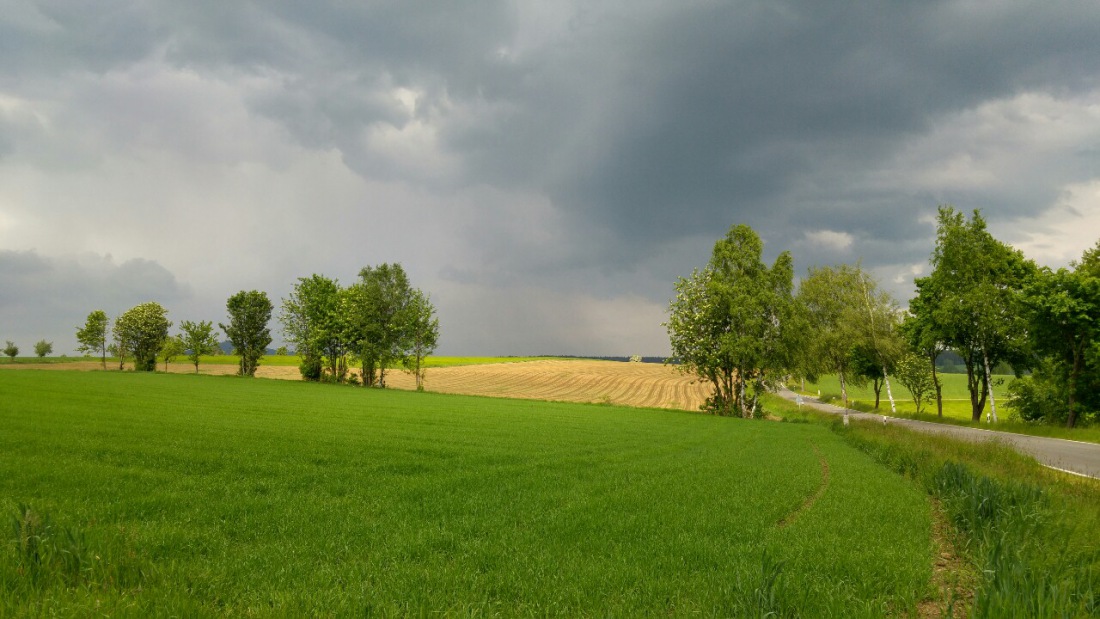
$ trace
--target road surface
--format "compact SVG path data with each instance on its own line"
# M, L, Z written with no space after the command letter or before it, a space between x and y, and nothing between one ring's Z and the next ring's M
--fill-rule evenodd
M1084 476L1100 479L1100 444L1061 439L1040 437L960 426L889 417L887 423L902 425L917 431L945 435L962 440L975 442L996 441L1012 446L1021 452L1031 456L1045 466ZM812 397L802 396L803 405L819 411L835 414L844 414L844 408L823 403ZM849 415L854 419L863 419L882 422L883 415L849 411ZM794 402L797 396L794 392L781 388L779 395Z

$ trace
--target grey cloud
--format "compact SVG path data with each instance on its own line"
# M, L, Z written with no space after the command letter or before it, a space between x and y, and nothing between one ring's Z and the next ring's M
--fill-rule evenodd
M111 257L87 254L76 257L47 257L30 250L23 252L0 250L0 315L2 319L0 338L16 341L26 351L33 342L44 338L54 342L56 353L71 353L75 348L75 330L92 310L101 309L113 317L141 302L157 301L172 311L173 304L187 300L191 294L189 287L178 281L172 273L154 261L135 259L116 264Z

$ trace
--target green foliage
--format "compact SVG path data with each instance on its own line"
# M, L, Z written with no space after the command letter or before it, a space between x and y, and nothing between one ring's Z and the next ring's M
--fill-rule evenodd
M805 348L809 353L809 366L807 373L811 375L834 373L839 377L844 406L848 407L848 388L850 384L858 384L864 378L857 370L858 357L852 351L862 345L873 351L867 328L868 318L865 308L865 275L859 266L845 265L811 268L807 277L801 282L797 298L807 324L804 341Z
M19 354L19 347L9 340L6 343L3 354L8 357L12 363Z
M299 366L300 372L303 379L307 381L320 381L324 372L324 367L321 358L314 356L308 356L303 358Z
M1072 271L1065 269L1053 271L1045 267L1033 277L1025 289L1022 302L1029 328L1028 333L1035 351L1046 358L1043 372L1036 376L1036 381L1048 381L1048 385L1021 385L1017 388L1025 398L1041 393L1050 394L1060 391L1062 405L1066 410L1065 415L1052 416L1049 410L1022 411L1025 417L1063 420L1068 427L1074 427L1082 410L1087 414L1100 410L1100 395L1096 393L1100 383L1100 360L1089 353L1100 347L1100 263L1099 244L1085 254L1081 263ZM1039 405L1039 400L1031 399L1030 404Z
M167 311L157 302L147 302L134 307L122 314L116 321L114 331L119 344L119 349L133 355L135 371L155 371L158 352L163 348L168 336L168 331L172 324L167 318ZM125 352L119 356L125 357Z
M89 559L76 586L69 586L52 562L36 585L21 565L13 533L0 542L0 616L84 615L133 616L345 616L360 615L753 616L768 612L802 617L912 615L926 593L931 565L929 504L916 487L879 466L819 425L760 423L672 412L376 390L334 389L301 382L229 380L191 375L65 372L0 372L5 404L0 411L0 513L12 514L23 501L85 541L76 554Z
M360 269L360 281L349 289L347 313L353 349L361 362L364 385L385 387L385 374L387 369L404 363L408 356L410 345L410 303L413 291L403 267L397 263L385 263Z
M929 365L926 360L911 353L907 353L898 360L895 367L895 376L900 384L908 391L915 405L915 411L919 416L923 411L923 403L937 391L937 379L933 374Z
M77 330L76 336L79 343L78 351L86 353L98 353L101 357L103 368L106 369L107 344L109 329L109 320L106 313L102 310L94 310L88 315L85 325Z
M428 297L418 290L412 290L407 310L406 326L408 338L408 352L403 361L405 368L415 376L417 391L424 391L424 376L423 367L425 359L434 351L437 345L439 336L439 322L435 315L435 308Z
M1055 362L1049 358L1041 360L1031 375L1018 378L1011 381L1008 387L1009 399L1008 406L1020 420L1031 422L1042 422L1056 424L1065 424L1068 414L1066 403L1068 398L1066 382L1060 372L1054 369Z
M201 321L197 323L189 321L182 321L180 326L181 330L180 339L189 360L194 364L196 373L198 374L201 356L217 354L221 352L218 333L213 328L212 321Z
M219 325L230 341L240 357L238 375L250 377L254 376L259 363L272 339L268 325L270 321L273 307L265 292L253 290L248 292L243 290L227 299L227 311L230 321L228 325L224 324Z
M279 320L282 325L284 336L295 345L299 355L305 360L303 366L313 367L313 359L322 360L327 367L331 376L343 379L343 375L339 375L342 360L348 351L348 320L346 314L345 293L336 280L315 274L308 278L299 278L288 298L284 300Z
M669 334L672 353L680 368L710 382L715 388L706 408L718 414L752 417L757 409L757 397L769 388L769 382L790 370L794 364L794 333L798 330L792 297L793 275L790 253L782 252L770 269L761 260L763 243L748 225L735 225L715 244L708 267L676 282L676 298L669 303L669 319L665 324Z
M53 344L43 339L35 343L34 348L36 356L40 358L44 358L53 352Z
M165 341L160 351L160 356L164 363L164 371L168 372L168 364L177 357L186 353L187 349L182 339L178 336L169 336Z
M1020 369L1028 365L1026 334L1028 330L1020 309L1020 299L1023 287L1037 268L1019 252L992 237L979 211L975 211L968 222L963 214L946 205L939 208L936 248L932 256L933 271L929 276L915 279L918 295L909 308L918 318L918 327L911 332L911 339L921 344L922 351L934 341L961 354L966 366L973 421L979 421L990 392L985 369L1005 360Z

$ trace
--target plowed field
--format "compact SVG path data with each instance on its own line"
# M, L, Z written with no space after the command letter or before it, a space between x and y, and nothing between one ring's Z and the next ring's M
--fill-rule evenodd
M435 368L426 369L425 387L429 392L590 403L605 403L630 406L697 410L710 392L709 386L670 367L659 364L580 360L540 360L520 362ZM257 372L257 377L296 380L301 378L297 367L261 366ZM25 369L71 369L98 370L102 366L95 362L82 361L70 364L16 365L6 367ZM386 374L387 386L400 389L414 389L414 379L409 373L391 370ZM237 370L235 365L200 364L200 372L204 374L232 374ZM169 366L171 373L193 372L193 365L174 363Z

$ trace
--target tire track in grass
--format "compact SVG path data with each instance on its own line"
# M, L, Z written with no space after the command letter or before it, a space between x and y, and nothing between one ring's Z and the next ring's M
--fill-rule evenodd
M811 443L811 447L818 458L820 463L822 473L822 477L820 485L814 493L806 498L800 506L780 519L776 524L777 528L782 529L790 525L803 513L809 510L824 494L828 487L830 479L830 468L827 460L816 444Z

